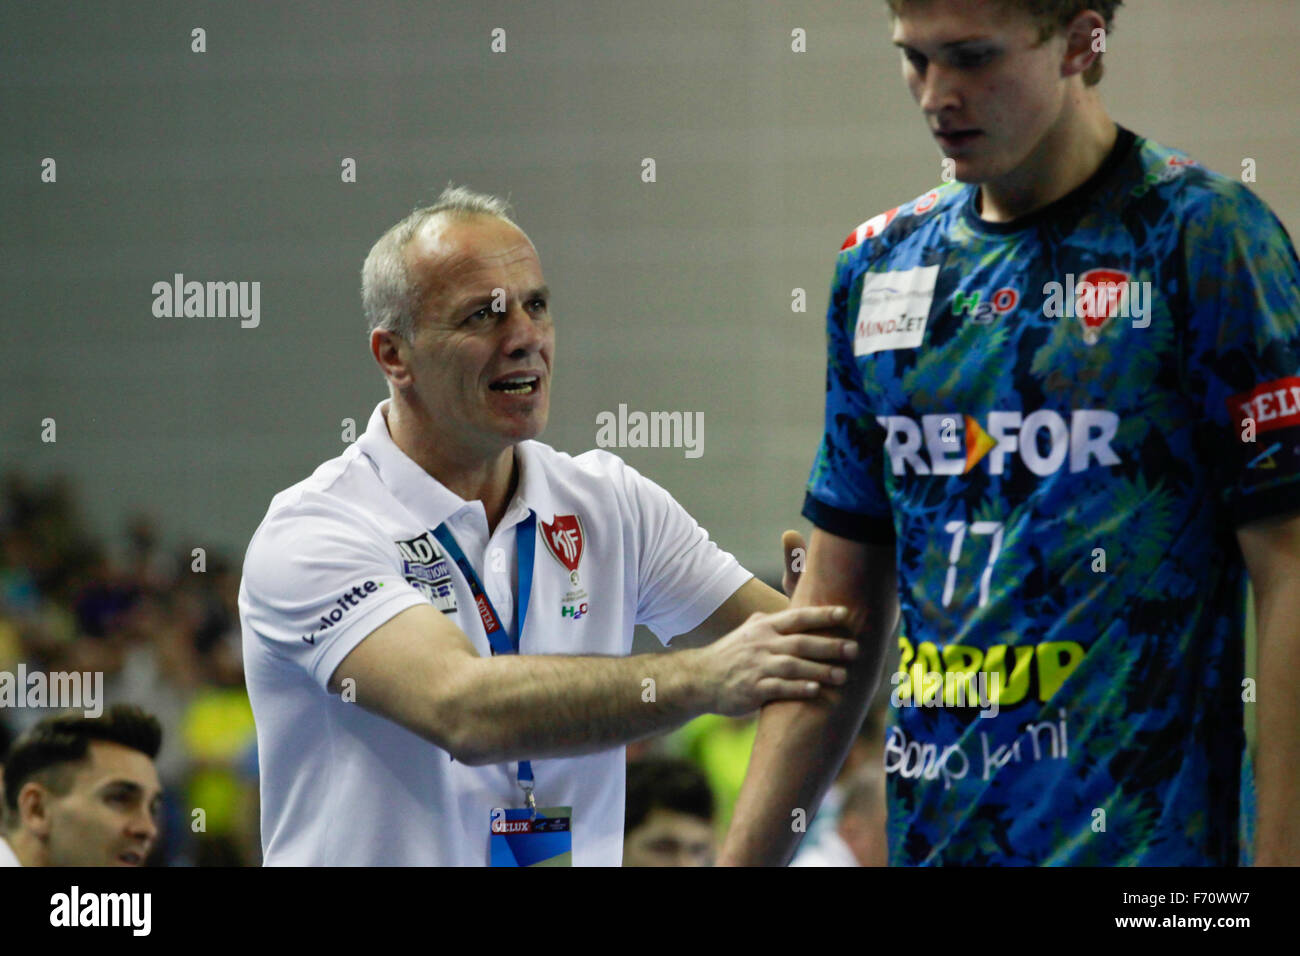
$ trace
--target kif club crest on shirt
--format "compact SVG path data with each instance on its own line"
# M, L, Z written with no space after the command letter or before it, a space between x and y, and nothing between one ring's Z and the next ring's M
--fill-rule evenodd
M569 579L574 589L565 594L561 603L561 614L563 619L579 620L588 613L587 592L580 586L579 566L584 548L584 535L581 520L576 514L564 515L555 515L552 522L540 522L541 535L548 551L569 573Z

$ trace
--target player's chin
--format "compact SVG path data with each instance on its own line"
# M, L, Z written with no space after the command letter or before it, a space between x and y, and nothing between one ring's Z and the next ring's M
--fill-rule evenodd
M966 184L977 185L995 177L995 173L990 172L990 164L985 160L965 154L957 155L952 155L944 153L944 161L951 171L951 179Z

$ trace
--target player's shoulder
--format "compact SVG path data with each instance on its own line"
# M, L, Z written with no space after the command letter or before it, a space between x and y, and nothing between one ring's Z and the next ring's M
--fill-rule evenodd
M1148 138L1137 137L1138 180L1129 192L1134 201L1153 201L1167 206L1178 220L1195 224L1200 228L1236 230L1273 220L1269 207L1239 179L1225 175L1207 167L1182 150L1165 146Z
M905 203L871 217L858 225L846 238L839 249L841 262L866 258L877 258L892 249L901 241L929 223L938 221L944 213L959 206L967 192L961 183L954 181L942 184Z

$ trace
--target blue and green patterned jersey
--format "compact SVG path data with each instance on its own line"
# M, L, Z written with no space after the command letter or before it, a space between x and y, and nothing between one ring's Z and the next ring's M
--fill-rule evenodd
M840 252L830 301L826 423L803 514L836 536L895 547L902 625L886 749L892 864L1234 865L1243 859L1254 803L1244 753L1244 611L1246 576L1235 532L1243 523L1300 509L1300 261L1280 221L1244 185L1200 167L1185 156L1122 129L1113 152L1088 182L1056 203L1014 223L990 223L978 217L978 187L951 182L857 227Z

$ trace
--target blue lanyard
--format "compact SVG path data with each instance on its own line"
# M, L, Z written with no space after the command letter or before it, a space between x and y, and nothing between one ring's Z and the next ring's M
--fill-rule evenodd
M514 619L513 633L507 632L485 591L476 573L444 522L432 533L459 568L470 589L493 654L517 654L527 613L533 572L536 535L536 515L530 511L529 515L517 525L517 584L515 596L517 612ZM535 807L533 792L533 776L530 761L522 760L518 763L517 780L525 792L530 809Z

